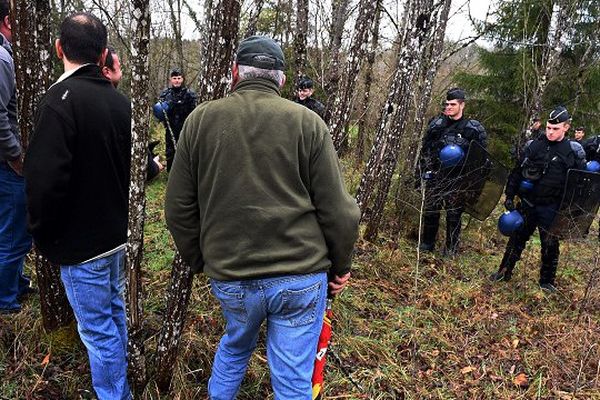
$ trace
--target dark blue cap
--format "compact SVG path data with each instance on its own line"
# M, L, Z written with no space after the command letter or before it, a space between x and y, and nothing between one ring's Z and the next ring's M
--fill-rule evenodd
M555 109L551 111L549 116L547 122L551 124L558 124L564 122L569 121L570 117L570 116L567 110L564 106L556 106Z
M449 90L448 90L446 98L446 100L450 101L451 100L466 100L466 93L464 89L458 88L453 88Z

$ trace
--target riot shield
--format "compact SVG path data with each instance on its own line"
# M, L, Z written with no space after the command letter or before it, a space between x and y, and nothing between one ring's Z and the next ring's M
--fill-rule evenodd
M485 220L491 213L496 206L502 194L509 175L509 170L502 164L498 161L492 158L490 154L478 142L472 141L461 169L457 183L457 189L466 212L475 218L481 221Z
M557 215L550 229L550 233L564 239L578 239L586 236L600 206L600 173L591 172L579 170L568 170L567 177L564 193Z

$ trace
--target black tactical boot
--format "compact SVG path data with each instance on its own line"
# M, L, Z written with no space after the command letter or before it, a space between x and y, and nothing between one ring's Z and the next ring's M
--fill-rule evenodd
M540 283L540 285L539 285L541 290L548 293L554 293L558 291L557 287L552 283Z

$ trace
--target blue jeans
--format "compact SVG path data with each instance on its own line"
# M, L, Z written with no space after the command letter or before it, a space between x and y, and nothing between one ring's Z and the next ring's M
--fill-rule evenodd
M20 310L20 305L16 297L26 292L30 284L29 280L23 273L24 260L31 247L31 237L26 230L25 185L24 178L18 175L4 162L0 162L0 310Z
M267 335L266 339L267 357L271 374L271 380L276 400L311 400L312 396L311 381L318 341L322 325L327 293L327 275L323 272L312 274L298 275L243 281L223 281L211 280L212 292L220 302L226 322L226 331L219 344L215 357L208 389L210 400L231 400L235 398L246 371L249 359L256 346L259 330L263 321L267 320Z
M91 262L72 265L61 265L61 278L65 287L66 293L78 323L78 329L81 339L88 351L93 386L99 400L109 400L130 399L130 392L127 380L127 333L125 308L122 296L119 292L119 276L123 270L124 258L124 251L122 250L114 254Z

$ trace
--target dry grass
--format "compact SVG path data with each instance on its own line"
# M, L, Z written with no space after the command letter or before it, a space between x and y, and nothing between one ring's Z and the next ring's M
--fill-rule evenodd
M358 243L352 284L336 302L333 351L336 357L330 358L326 376L327 399L600 399L600 299L598 279L590 282L591 272L598 269L596 236L586 242L563 244L558 281L560 294L546 296L537 287L539 243L530 244L511 283L490 284L485 277L498 266L505 241L495 231L493 221L483 224L471 223L466 232L461 256L452 260L435 255L422 258L417 269L415 243L391 233L399 230L391 223L377 243ZM73 327L48 335L42 330L38 300L34 298L28 301L19 315L0 317L0 399L92 399L87 357ZM179 360L174 372L172 393L160 395L151 379L144 398L151 399L204 399L213 354L222 330L222 321L218 305L211 295L205 277L196 280ZM150 361L155 352L156 338L163 317L165 289L168 283L172 244L163 224L162 201L165 180L164 176L150 186L146 238L146 301L147 351ZM253 357L240 394L239 400L272 399L263 344ZM528 387L519 387L513 382L521 372L527 377ZM352 384L347 374L361 387Z

